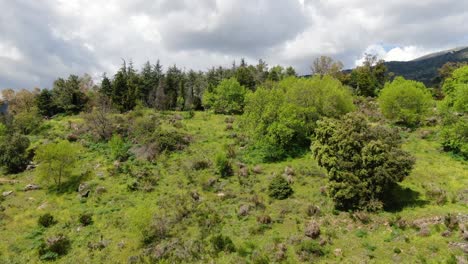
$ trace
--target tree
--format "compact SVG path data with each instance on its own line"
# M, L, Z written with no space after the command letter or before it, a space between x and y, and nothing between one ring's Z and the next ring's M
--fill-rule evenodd
M375 55L366 54L362 66L356 67L351 73L349 79L349 83L355 90L358 95L367 96L373 96L377 95L379 90L384 86L386 79L386 74L387 68L383 60L379 60Z
M54 83L54 87L52 91L54 104L60 113L74 114L78 113L83 110L88 98L86 96L80 89L80 81L78 76L74 75L70 75L67 81L61 78L57 79Z
M318 122L313 143L311 148L314 156L320 165L327 170L329 179L328 190L338 209L349 210L359 209L364 210L377 210L382 208L386 201L384 199L386 195L396 184L408 176L414 164L414 158L408 153L400 149L401 140L397 131L380 125L370 125L364 116L356 113L349 113L339 120L326 118Z
M43 89L39 94L36 99L36 103L38 110L39 114L46 117L51 117L57 113L57 108L53 100L53 96L52 92L47 89Z
M244 104L244 98L247 92L246 88L239 83L235 78L231 78L223 80L212 92L205 92L203 99L203 103L204 107L213 109L215 113L228 114L240 114L243 112Z
M384 116L390 120L410 126L416 125L420 123L433 105L433 101L430 92L424 85L425 84L416 81L406 80L402 77L397 77L391 82L386 84L384 88L381 92L378 98L380 108Z
M5 168L9 173L17 173L23 171L26 167L30 160L28 150L30 143L29 139L25 136L17 133L9 133L5 127L3 127L3 131L0 135L0 166Z
M319 76L329 75L338 78L343 68L343 64L342 62L333 60L331 57L325 56L319 56L321 57L315 59L311 68L312 72L312 75L321 75Z
M235 75L235 77L238 81L240 84L248 89L253 91L255 88L256 83L255 82L255 75L254 77L255 68L252 66L248 66L246 65L244 60L242 60L241 66L237 68Z
M81 151L81 145L63 140L56 143L51 143L39 146L34 159L38 165L37 170L37 176L40 180L48 182L52 180L56 184L57 189L61 189L63 180L71 177L73 168L74 169L79 157L78 156Z
M106 75L106 73L104 73L103 76L101 83L100 92L104 95L110 98L112 95L112 85L110 80Z
M314 130L316 121L323 117L338 117L354 109L351 93L339 81L329 76L320 77L316 76L310 79L289 77L269 87L260 87L253 93L249 94L246 98L245 109L242 121L243 127L247 132L254 143L251 147L253 151L259 155L262 160L271 161L281 159L288 155L294 155L310 146L310 137Z

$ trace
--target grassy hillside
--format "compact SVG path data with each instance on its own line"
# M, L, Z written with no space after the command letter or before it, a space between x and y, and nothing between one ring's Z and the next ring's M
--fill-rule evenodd
M180 262L217 263L297 263L304 262L331 263L456 263L456 258L463 259L466 253L455 242L464 242L458 224L468 224L468 163L441 151L435 134L421 139L432 128L422 128L416 131L404 133L404 148L413 154L417 160L413 172L401 185L390 210L374 214L363 212L352 213L335 211L331 200L325 195L326 175L308 153L301 157L277 163L252 165L243 151L244 140L237 116L232 127L226 123L227 116L196 112L193 117L187 113L170 112L160 115L164 126L172 127L190 136L190 144L185 149L161 155L156 162L141 161L134 157L118 164L110 158L107 144L90 143L83 138L79 139L87 147L74 178L66 183L69 187L60 192L42 186L40 190L22 191L27 184L37 184L34 169L17 175L1 175L0 180L0 193L14 191L2 199L0 217L0 263L40 263L38 248L44 239L61 234L67 235L71 242L69 253L57 259L57 263L135 263L157 261L164 263ZM65 138L84 122L80 116L47 120L46 129L38 135L31 138L34 146L56 137ZM273 200L267 194L268 185L275 174L283 174L287 166L292 179L293 196L284 200ZM215 158L219 152L226 152L233 158L234 176L222 179L216 174ZM216 253L213 249L213 237L220 235L231 237L235 250ZM143 243L151 228L169 229L167 237L156 246ZM320 227L320 238L315 242L305 236L305 229L312 220ZM52 214L58 222L49 228L39 227L37 218L46 213ZM88 197L81 197L77 191L79 183L87 183L91 191ZM85 226L78 219L83 213L92 214L92 224ZM134 181L149 182L148 189L131 190ZM442 235L451 224L452 231Z

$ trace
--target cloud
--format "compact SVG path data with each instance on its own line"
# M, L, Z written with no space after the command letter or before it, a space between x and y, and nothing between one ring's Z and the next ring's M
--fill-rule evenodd
M353 67L365 52L372 51L387 60L409 60L433 51L467 45L468 27L458 26L468 24L468 1L444 0L409 1L397 0L377 3L369 0L287 0L279 1L257 0L246 1L224 0L109 0L105 1L85 0L50 0L38 1L18 0L12 1L0 0L0 88L7 87L17 88L50 87L55 78L75 74L89 73L96 77L105 72L113 74L120 65L121 58L132 59L137 68L146 61L160 59L165 66L176 64L184 69L192 68L202 70L214 65L229 65L243 56L251 64L262 58L272 65L281 64L294 66L301 73L307 73L312 60L319 55L329 55L344 62L346 67Z

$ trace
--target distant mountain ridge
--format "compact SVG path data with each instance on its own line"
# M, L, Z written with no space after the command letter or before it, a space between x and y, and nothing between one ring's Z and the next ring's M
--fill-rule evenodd
M442 51L426 55L411 61L402 62L400 61L392 61L384 63L386 64L389 73L391 72L395 74L406 78L423 82L426 86L431 87L437 85L438 69L448 62L468 62L468 46L466 46L444 51Z

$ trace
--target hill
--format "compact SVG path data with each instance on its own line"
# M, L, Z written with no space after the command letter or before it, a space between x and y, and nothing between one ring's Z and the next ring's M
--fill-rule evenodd
M202 112L189 113L179 112L156 113L152 110L141 110L117 116L123 125L144 118L159 120L163 126L188 135L190 143L185 149L160 155L155 163L142 162L135 158L116 163L109 155L109 146L105 143L86 143L87 149L82 158L83 166L89 169L86 177L77 180L90 190L84 195L77 192L77 183L60 193L42 186L39 190L24 191L26 184L37 184L34 169L15 175L3 175L0 179L0 226L0 263L43 263L39 258L38 249L44 239L53 240L57 234L63 234L71 241L66 255L56 260L60 263L135 263L308 263L312 261L320 263L455 263L455 257L463 258L461 230L457 227L467 218L467 163L440 151L436 133L422 140L421 132L433 128L426 128L413 132L405 132L404 148L416 156L417 162L412 174L402 182L395 209L374 214L363 212L341 212L334 210L332 201L325 193L326 175L309 154L277 163L250 164L243 155L242 131L238 126L239 118ZM82 115L47 119L44 132L31 138L35 146L53 138L64 138L80 129L84 122ZM272 178L283 173L292 175L293 196L284 200L269 199L266 191ZM235 161L234 176L223 179L216 175L216 155L227 148ZM304 235L311 221L320 227L320 242L308 238ZM47 228L38 225L38 218L46 213L52 214L57 222ZM83 224L84 213L91 215L92 220Z
M448 62L468 62L468 47L462 47L453 49L429 54L411 61L404 62L396 61L385 62L389 72L391 72L398 76L402 76L406 78L423 82L426 86L431 87L438 84L437 78L438 74L438 69Z

